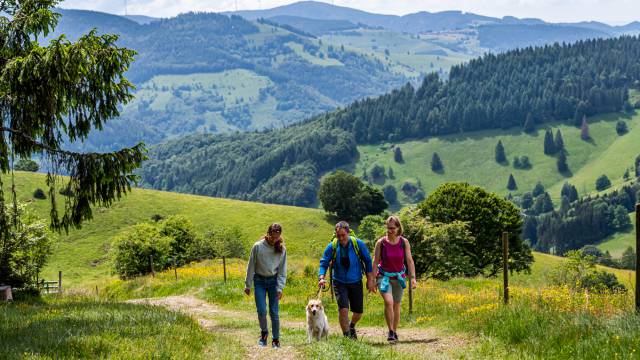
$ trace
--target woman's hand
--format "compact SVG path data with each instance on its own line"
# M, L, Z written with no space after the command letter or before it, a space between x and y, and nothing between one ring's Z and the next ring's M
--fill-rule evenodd
M411 285L412 289L416 289L417 287L417 280L415 278L411 278Z
M246 295L250 295L251 291L250 288L246 288L245 287L244 292Z
M280 300L281 300L282 296L283 296L283 292L282 291L278 291L277 294L277 299Z

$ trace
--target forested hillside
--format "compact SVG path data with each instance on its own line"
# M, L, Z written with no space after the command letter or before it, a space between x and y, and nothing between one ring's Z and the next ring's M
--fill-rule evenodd
M615 39L583 41L572 45L558 45L512 51L498 55L489 54L468 64L453 67L448 81L442 81L436 74L428 75L416 90L410 84L378 98L359 101L346 108L282 130L226 136L193 136L156 147L141 173L144 185L152 188L201 194L308 206L315 203L318 179L324 171L352 163L358 153L355 145L490 129L532 126L552 121L559 121L579 125L585 116L631 109L628 99L628 87L638 86L640 78L640 40L636 37L624 37Z
M122 17L96 12L72 10L59 10L62 16L55 32L49 38L62 34L74 39L96 27L99 33L114 33L120 36L118 44L137 51L136 60L127 73L128 79L137 85L136 99L123 108L121 117L108 123L104 132L90 137L84 146L96 150L103 150L144 141L149 145L170 137L195 133L225 133L285 126L367 96L379 95L406 82L407 78L404 74L393 71L376 58L326 43L297 31L291 31L266 22L251 22L239 17L207 13L185 14L173 18L154 21L143 25Z

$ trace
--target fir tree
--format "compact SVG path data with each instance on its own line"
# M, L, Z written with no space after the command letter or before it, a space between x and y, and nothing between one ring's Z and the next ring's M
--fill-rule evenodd
M502 164L506 162L506 157L504 148L502 143L500 139L495 148L495 160L500 164Z
M556 150L552 132L549 128L545 131L544 146L544 154L549 155L555 154Z
M589 128L586 116L584 116L582 120L581 129L581 139L587 141L591 139L589 132Z
M517 189L517 185L515 180L513 176L513 174L510 174L508 181L507 188L508 190L513 191Z
M394 152L394 160L398 163L403 163L404 161L402 152L399 146L396 146Z
M443 164L438 154L434 152L432 156L431 164L431 168L433 172L439 172L443 170Z
M395 179L394 173L392 168L393 167L389 166L388 173L388 177L391 179Z
M558 129L554 140L555 151L558 152L564 152L564 143L561 131L562 130Z
M569 200L571 202L578 200L578 193L576 187L571 184L567 182L565 182L562 188L561 192L561 196L566 196Z
M569 168L567 162L567 158L565 154L565 152L560 152L560 153L557 160L557 168L559 172L563 174L568 172Z
M528 113L524 124L524 132L527 133L531 133L535 131L535 122L531 113Z
M532 192L533 197L536 198L541 195L545 192L545 189L541 182L537 182Z

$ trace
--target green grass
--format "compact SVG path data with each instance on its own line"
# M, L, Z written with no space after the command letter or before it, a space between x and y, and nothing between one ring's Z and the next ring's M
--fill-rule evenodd
M202 233L217 226L240 226L246 237L247 245L251 244L264 234L271 223L278 222L283 225L283 237L292 255L318 254L326 244L333 228L332 224L323 211L296 207L271 205L232 200L139 189L134 189L132 193L126 196L110 208L94 208L94 219L84 224L81 230L71 230L68 235L61 234L48 264L43 271L42 277L46 279L57 279L58 271L62 271L64 285L73 287L81 285L102 287L106 279L111 278L111 267L108 256L109 246L114 236L127 227L140 222L149 221L154 214L165 216L181 214L190 219L198 232ZM33 200L32 195L36 188L44 188L45 175L16 172L16 182L19 199L30 203L29 207L42 218L48 219L49 200Z
M237 346L237 340L221 334L215 336L205 331L193 320L185 315L149 306L96 301L80 297L67 297L59 298L51 297L42 302L0 303L0 349L3 359L44 359L59 358L72 359L95 358L128 359L172 358L191 359L209 358L213 355L218 358L234 358L224 354L231 350L236 354L242 353L243 349Z
M625 232L620 232L613 235L609 237L596 246L603 251L609 251L613 258L620 258L622 254L630 245L635 251L636 243L635 230L631 229ZM631 224L635 224L635 211L629 215L631 220Z
M538 181L542 182L556 203L559 199L561 187L567 181L575 185L580 195L595 192L595 180L601 175L606 174L615 186L623 183L622 177L626 168L631 167L636 156L635 146L640 140L639 114L629 118L616 114L610 114L591 119L590 132L593 141L587 142L580 139L580 128L560 124L551 124L552 131L561 130L568 155L568 163L573 176L567 178L557 171L556 157L543 155L544 130L541 126L535 134L529 135L522 133L521 129L485 131L402 142L395 144L401 148L405 162L401 164L394 162L392 144L358 146L361 155L355 166L355 174L359 176L363 174L364 169L370 169L376 164L384 166L387 172L389 167L393 168L395 178L377 182L380 186L391 184L397 188L400 202L404 204L412 201L402 195L400 188L405 181L420 182L427 195L443 182L462 181L481 186L493 192L503 195L510 193L506 188L509 175L513 174L518 186L515 195L531 190ZM503 142L509 165L502 165L495 162L494 149L499 139ZM533 168L526 170L513 168L512 163L514 156L528 156ZM438 153L444 165L443 173L434 173L429 166L433 152ZM629 133L619 137L615 130L616 122L622 118L628 121Z
M341 33L324 35L320 38L326 43L335 46L343 46L348 50L355 51L376 58L396 73L401 73L408 77L418 79L421 73L428 73L440 70L447 71L452 66L469 60L472 56L465 54L454 52L437 44L431 39L424 39L405 34L401 34L388 30L357 29L358 36ZM388 56L384 51L388 49Z

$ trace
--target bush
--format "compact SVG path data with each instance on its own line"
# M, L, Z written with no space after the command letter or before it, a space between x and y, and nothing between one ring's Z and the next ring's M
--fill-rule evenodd
M241 230L236 227L219 227L207 232L203 237L197 237L188 250L188 257L193 260L199 260L219 258L242 258L246 256L247 252L245 237Z
M144 275L151 272L151 266L150 257L153 256L153 262L154 270L159 271L167 268L170 264L169 259L171 251L172 238L162 235L157 227L151 224L141 223L131 227L116 236L112 243L112 255L115 271L121 278L125 279L133 276Z
M358 228L358 232L359 238L363 240L367 245L370 249L374 249L375 243L378 239L386 233L385 222L385 218L380 215L369 215L363 218Z
M618 292L627 290L617 279L615 275L602 271L595 270L596 258L591 255L586 255L582 252L578 250L571 250L566 255L568 259L551 272L550 277L551 282L557 285L569 286L573 290L585 289L596 292L614 291Z
M34 198L39 199L46 199L47 197L45 193L42 189L38 188L34 191L33 196Z
M618 135L623 135L627 133L628 132L628 128L626 122L621 120L622 121L618 121L616 125L616 131Z
M596 181L596 190L601 191L606 189L610 187L611 185L611 183L609 179L606 175L601 175Z
M386 185L382 190L383 190L384 197L389 204L393 204L397 202L397 192L394 186L390 185Z
M14 166L14 170L21 171L36 172L40 169L38 163L30 159L20 159Z
M183 265L194 259L189 258L187 251L193 244L197 236L193 226L191 222L183 216L177 215L166 218L159 223L159 231L161 235L170 238L171 251L169 255L177 265Z

